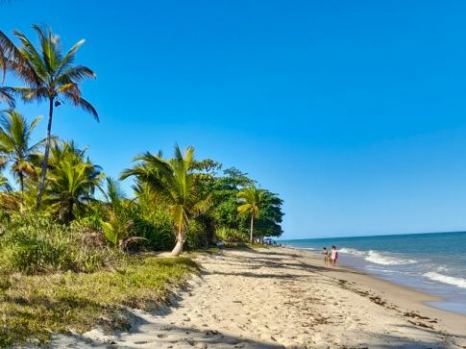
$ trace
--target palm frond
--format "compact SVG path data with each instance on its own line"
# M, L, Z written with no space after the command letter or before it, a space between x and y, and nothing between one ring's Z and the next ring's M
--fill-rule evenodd
M20 50L16 46L8 37L4 32L0 31L0 68L3 72L3 76L4 78L7 69L11 69L15 71L21 79L31 84L36 85L40 83L40 80L30 63L23 55Z
M79 49L85 42L85 40L81 39L70 48L61 61L60 65L58 66L57 71L58 75L61 75L62 71L68 67L69 67L69 65L73 63L76 53Z
M73 92L67 91L64 95L76 106L80 107L84 110L89 113L93 116L95 120L99 122L99 117L97 112L93 105L89 102L83 98L79 96L76 96Z
M11 88L7 87L0 87L0 102L2 102L6 104L11 108L14 108L15 106L15 100L13 96L13 92L14 92Z

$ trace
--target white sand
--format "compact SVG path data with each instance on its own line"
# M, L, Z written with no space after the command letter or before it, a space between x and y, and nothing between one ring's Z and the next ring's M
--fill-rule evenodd
M134 348L364 348L466 348L466 317L434 309L423 305L420 301L430 300L427 296L347 269L326 267L322 262L305 253L281 248L253 251L228 251L215 255L204 255L197 258L203 269L202 276L192 281L189 290L180 293L180 297L171 308L163 309L156 315L134 310L135 319L130 333L107 336L97 329L81 335L71 336L55 336L52 347L61 348L107 348L111 347Z

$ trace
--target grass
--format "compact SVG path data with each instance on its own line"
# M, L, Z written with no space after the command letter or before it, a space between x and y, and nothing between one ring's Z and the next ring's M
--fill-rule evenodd
M24 344L29 342L44 344L49 341L52 333L74 331L83 332L97 325L114 329L124 329L129 325L125 317L125 306L134 307L148 310L167 301L174 288L182 285L190 274L198 270L197 264L188 258L158 258L153 256L139 257L129 257L125 269L117 271L99 271L92 273L80 273L68 272L42 275L6 274L0 277L0 347L7 347L20 343Z

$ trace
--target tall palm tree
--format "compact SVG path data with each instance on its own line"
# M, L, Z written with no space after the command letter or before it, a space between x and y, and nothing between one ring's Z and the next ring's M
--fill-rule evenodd
M250 216L250 241L252 244L254 237L254 219L259 217L260 212L262 203L264 199L264 191L257 188L253 186L251 186L244 189L237 194L238 200L240 204L237 209L240 214Z
M194 218L208 209L210 205L210 197L202 196L199 184L199 173L194 170L194 148L189 146L183 154L178 146L175 145L174 158L167 160L162 158L161 154L155 155L148 152L135 158L141 162L130 169L123 171L120 179L125 179L131 176L135 176L140 182L145 183L150 186L155 193L165 202L168 207L173 223L174 233L176 237L176 244L172 252L172 256L177 256L182 252L188 227L190 220Z
M65 223L68 223L75 218L76 211L83 211L88 203L94 200L95 189L99 188L104 175L99 166L93 164L89 159L85 157L85 150L76 149L73 143L66 143L54 145L50 165L50 170L45 199L50 206L57 214L59 219Z
M38 142L31 145L31 137L33 132L40 120L40 117L36 117L30 124L19 112L13 110L9 110L3 112L0 116L0 154L7 162L11 163L11 169L14 176L19 180L21 195L24 196L24 181L26 176L34 176L36 172L31 159L38 154L39 148L43 142Z
M37 197L37 208L40 208L47 174L51 137L52 124L54 113L54 108L59 106L63 101L68 101L90 113L98 120L98 115L94 107L85 99L81 96L80 83L86 78L96 78L94 73L89 67L73 64L77 52L84 43L82 39L75 44L64 55L61 48L59 37L49 29L44 29L37 25L32 25L39 38L39 46L35 47L31 41L21 32L15 30L14 34L19 40L22 46L18 47L0 30L0 58L0 68L10 70L16 73L17 77L24 82L25 87L10 87L8 91L15 91L25 102L40 101L48 101L49 109L46 141Z

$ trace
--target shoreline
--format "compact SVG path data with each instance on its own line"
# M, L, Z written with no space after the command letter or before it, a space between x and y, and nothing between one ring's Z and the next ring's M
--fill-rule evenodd
M429 317L441 319L450 330L459 333L466 332L466 315L445 309L429 304L429 302L443 301L442 297L430 294L421 290L385 279L381 276L365 272L354 267L339 264L335 267L329 266L329 268L335 268L334 272L330 271L329 274L344 280L351 282L359 283L364 287L372 288L375 293L381 294L391 302L396 303L403 307L410 308L417 312L421 312ZM297 252L304 258L311 259L313 263L319 263L323 266L326 266L318 253L313 251L286 246L280 248L286 250ZM341 273L343 271L348 273Z
M433 308L422 303L436 298L346 267L329 267L308 251L279 247L254 249L227 249L212 253L195 254L195 260L201 267L201 275L193 278L185 290L179 290L168 306L151 313L131 309L133 319L129 331L109 334L98 328L81 335L55 335L52 343L52 348L105 348L109 345L128 348L200 348L249 348L254 349L303 348L464 348L466 344L466 316Z
M361 269L355 266L343 264L339 262L335 268L357 272L385 283L396 286L400 288L405 289L417 294L423 298L422 304L430 308L449 313L460 315L466 317L466 314L460 311L455 311L448 308L435 305L434 303L440 302L444 302L448 304L448 299L442 296L434 294L411 285L404 284L396 281L385 278L381 275L375 273L371 273ZM279 248L288 249L293 251L297 251L302 252L305 254L309 254L308 258L309 257L317 261L321 260L321 257L319 252L302 248L284 245ZM322 265L325 265L323 261L322 261ZM430 305L429 302L433 302ZM341 260L341 256L339 259Z

